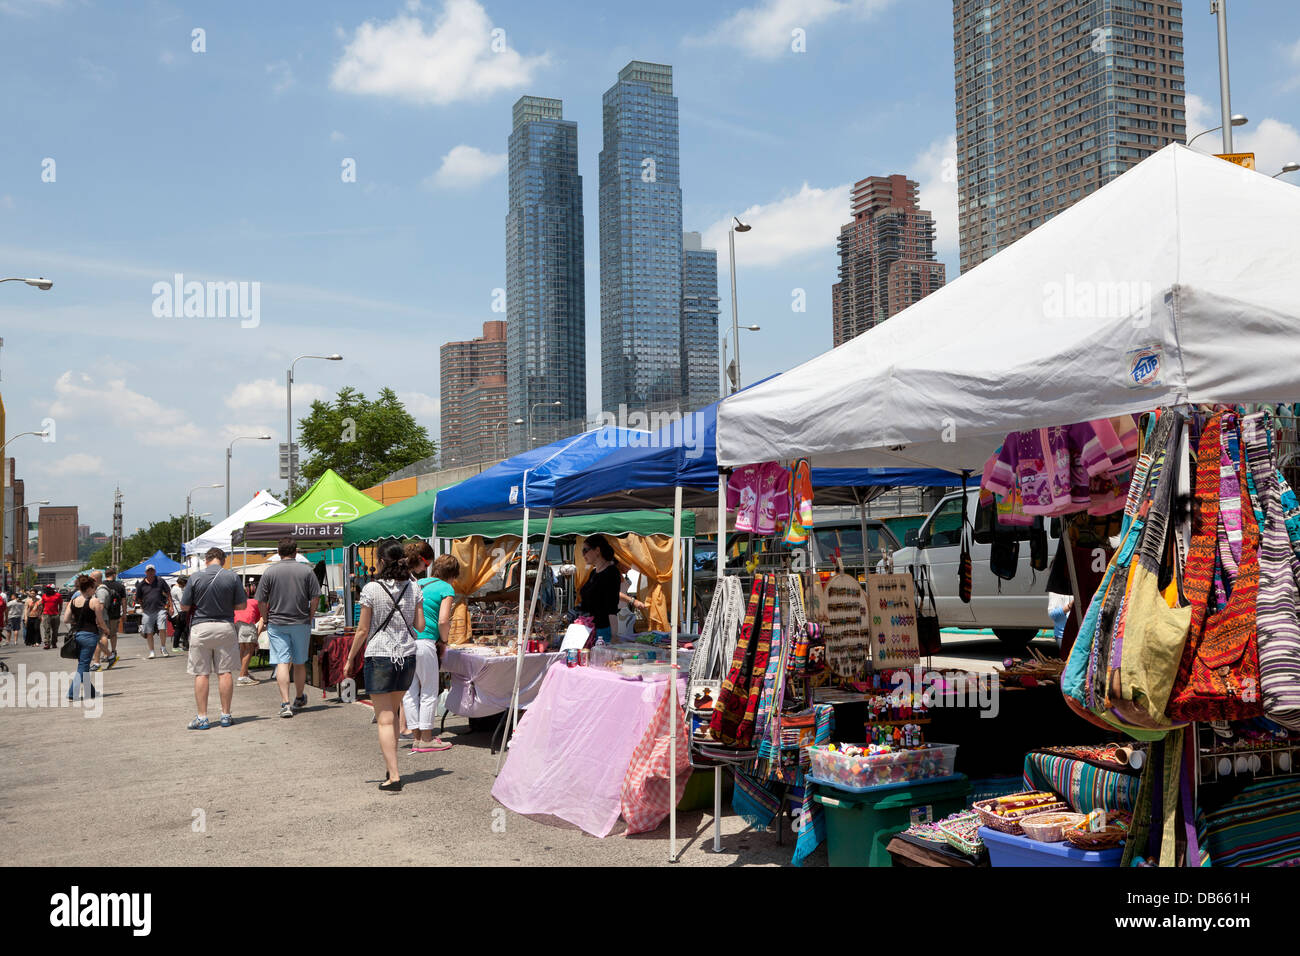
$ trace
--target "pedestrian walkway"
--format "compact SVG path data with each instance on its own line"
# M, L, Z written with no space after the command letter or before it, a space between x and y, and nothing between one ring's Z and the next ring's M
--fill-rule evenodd
M307 687L308 705L294 720L277 720L278 694L268 668L255 673L264 683L235 687L233 728L186 731L193 709L192 679L187 676L184 654L145 661L145 642L136 635L122 635L119 664L102 675L102 716L88 719L78 708L0 708L0 834L6 863L24 865L428 865L655 865L667 862L667 825L652 834L597 840L576 830L549 826L505 810L489 796L496 764L485 733L471 734L465 719L449 717L445 738L456 745L446 752L414 756L401 747L404 790L396 796L377 791L383 774L368 706L322 701L320 689ZM792 838L777 846L775 833L754 833L732 814L724 819L724 852L712 853L712 816L697 811L678 815L679 846L696 833L682 860L692 865L789 864ZM4 647L0 656L15 674L65 670L57 651ZM810 861L825 863L824 849Z

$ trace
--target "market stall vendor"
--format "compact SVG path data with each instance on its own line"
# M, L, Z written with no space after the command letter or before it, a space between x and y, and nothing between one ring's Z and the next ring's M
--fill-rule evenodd
M585 560L591 564L592 572L579 590L579 609L594 619L597 638L610 643L617 624L617 615L621 601L622 577L614 560L614 550L603 535L593 535L584 542L582 552Z

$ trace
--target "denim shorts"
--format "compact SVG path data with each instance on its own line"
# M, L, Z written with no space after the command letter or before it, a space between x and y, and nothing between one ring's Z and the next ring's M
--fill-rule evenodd
M266 629L270 647L270 662L274 665L283 663L306 664L308 655L310 636L310 623L288 625L268 623Z
M167 624L167 616L165 608L154 612L143 612L142 616L141 633L146 634L160 633L165 635Z
M415 654L397 660L386 657L365 657L363 677L366 690L369 694L392 693L405 693L411 686L415 670Z

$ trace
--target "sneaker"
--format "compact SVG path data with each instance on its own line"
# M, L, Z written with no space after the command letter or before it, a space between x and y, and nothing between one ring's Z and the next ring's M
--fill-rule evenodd
M294 708L299 710L304 709L307 705L307 697L305 693L294 699L293 704Z
M103 666L103 669L107 670L112 668L119 661L120 657L119 653L114 652L106 665Z
M280 707L279 716L282 718L292 718L294 714L292 706L289 702L283 702Z
M92 662L87 669L90 671L98 671L101 665L98 663Z
M240 685L245 685L245 686L257 684L260 682L250 676L241 676L237 678L236 683Z
M164 646L161 650L161 656L165 658L171 656Z
M146 659L154 659L156 655L155 654L155 653L151 651L148 655Z
M233 717L229 714L221 714L220 719L220 727L229 727L233 725Z
M189 724L187 729L192 730L206 730L210 728L209 722L206 716L196 716Z

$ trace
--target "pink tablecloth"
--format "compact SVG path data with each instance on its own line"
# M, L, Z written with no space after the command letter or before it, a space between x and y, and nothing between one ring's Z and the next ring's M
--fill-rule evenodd
M619 820L621 789L632 755L643 736L666 685L666 680L627 680L608 670L589 667L568 668L562 663L550 667L537 696L510 743L507 759L492 789L492 796L517 813L554 815L597 837L606 836ZM685 679L679 679L679 700L685 692Z

